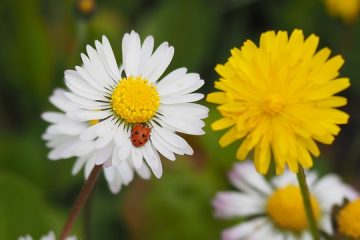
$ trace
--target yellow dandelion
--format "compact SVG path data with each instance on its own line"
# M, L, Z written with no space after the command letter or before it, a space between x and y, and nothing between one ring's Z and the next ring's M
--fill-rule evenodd
M327 10L329 14L335 17L340 17L343 21L347 23L351 23L355 21L355 20L359 14L360 8L360 0L325 0L324 2Z
M303 31L295 29L289 38L286 31L269 31L261 35L259 47L248 39L241 48L235 48L231 50L231 56L224 65L217 65L215 69L220 75L220 80L214 83L219 92L210 93L207 97L207 101L217 104L222 117L211 125L214 131L230 128L221 138L219 142L222 148L239 139L244 139L236 154L238 159L244 160L250 151L254 150L254 161L257 171L263 174L267 173L272 156L275 161L277 175L282 173L287 164L292 172L298 172L298 163L307 168L312 167L313 163L311 155L318 157L320 152L315 141L330 145L340 130L339 124L344 124L348 122L348 114L334 108L346 105L346 98L333 95L349 87L350 83L348 78L339 78L339 70L345 61L339 55L329 59L330 51L327 47L316 52L319 38L313 34L304 41Z

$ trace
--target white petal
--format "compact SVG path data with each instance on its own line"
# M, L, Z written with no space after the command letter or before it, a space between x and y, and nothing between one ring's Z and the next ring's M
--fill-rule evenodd
M107 109L109 108L109 104L107 103L95 101L91 100L69 92L66 92L65 95L67 99L68 99L70 103L79 108L90 110L98 110Z
M312 240L313 239L309 231L305 231L300 238L302 240Z
M42 119L50 123L58 123L69 124L74 123L74 121L68 118L64 113L56 112L46 112L41 115Z
M74 148L74 155L77 156L82 156L88 154L94 150L95 149L95 145L94 142L90 141L83 141L79 139L78 138L78 143Z
M128 158L131 154L131 149L134 148L131 143L130 141L126 141L121 147L118 147L119 151L118 149L118 157L120 161L122 161L128 159Z
M140 59L141 53L141 47L140 38L137 32L132 31L129 36L125 35L123 39L123 60L124 68L127 77L132 76L138 76L139 72Z
M140 168L136 169L135 170L140 177L147 180L151 178L151 173L147 165L146 164L142 164L142 166Z
M85 81L82 78L76 71L66 71L65 74L65 82L68 88L74 93L83 97L90 99L96 100L107 101L107 100L104 96L108 93L104 92L106 91L102 92L94 88Z
M187 70L186 68L179 68L174 70L167 75L161 80L156 84L157 90L160 91L162 90L160 89L165 89L166 87L171 86L175 81L176 83L179 79L183 79L185 77Z
M78 135L83 132L86 128L87 127L81 124L76 124L76 121L75 124L54 124L50 125L47 129L47 133L54 134L63 134L71 136L76 135Z
M261 217L250 220L237 225L234 227L226 229L222 232L221 237L222 240L241 240L239 239L263 240L262 239L251 238L255 232L261 230L267 223L266 219L262 217ZM263 239L264 240L270 238L263 238Z
M114 143L118 146L120 147L125 141L127 137L124 127L124 125L122 122L115 131L116 131L114 138Z
M176 158L172 151L165 147L163 143L161 142L156 138L151 138L151 143L153 144L157 151L158 151L166 158L172 161L174 161Z
M171 132L166 129L161 127L156 124L154 124L153 130L155 135L159 136L159 138L163 139L167 144L179 149L181 149L185 154L192 155L193 153L193 151L190 145L181 137L176 134Z
M95 124L89 127L80 134L80 139L86 141L92 140L96 138L98 136L97 133L97 129L108 120L105 120L105 121Z
M115 131L110 131L108 134L102 137L100 137L96 140L96 144L95 145L97 149L99 149L103 148L108 145L112 141L114 137Z
M331 235L333 233L333 229L331 219L331 214L325 214L327 213L323 214L322 218L319 225L320 225L319 228L327 233Z
M65 114L70 118L74 120L81 121L100 120L104 119L112 115L112 112L108 110L98 110L100 111L92 110L78 110L80 111L68 112Z
M158 153L152 147L150 142L149 142L143 146L142 149L143 155L146 161L154 173L154 175L158 178L160 178L162 175L162 167Z
M132 181L134 177L134 173L133 168L132 170L127 162L128 161L122 161L120 164L115 167L117 171L117 173L121 178L124 184L127 185Z
M151 143L149 142L147 142L144 146L139 149L141 149L145 160L152 170L153 169L157 169L159 166L160 161L159 161L155 158L157 157L154 152L151 146Z
M147 63L145 63L142 74L144 78L148 79L149 81L154 82L162 75L171 61L174 53L174 51L173 47L169 47L168 43L167 42L163 42L155 51Z
M344 198L348 198L350 200L354 199L357 195L356 191L349 186L343 183L339 177L334 174L328 174L320 179L313 185L312 192L317 198L319 201L323 211L329 214L334 204L340 204L343 202Z
M134 164L134 166L136 169L140 168L143 163L143 159L142 152L139 148L135 147L131 147L131 158Z
M95 165L96 158L96 154L94 154L86 161L84 175L85 173L85 178L86 180L89 176L91 172Z
M108 135L112 131L116 131L117 126L118 128L116 121L118 121L114 118L110 118L105 121L103 121L103 124L100 124L98 129L96 130L99 137L103 137Z
M175 79L167 84L163 84L157 87L158 92L161 97L169 96L173 96L175 95L177 96L187 94L197 90L198 89L202 86L204 85L204 80L201 80L199 74L193 73L189 73L187 74L182 76L182 78Z
M83 157L79 157L76 161L72 169L72 174L75 175L79 172L86 162L88 160L89 156L81 156Z
M164 115L168 114L177 115L184 115L184 113L187 113L188 117L191 118L199 119L203 119L208 117L209 109L206 107L199 104L191 103L181 103L181 104L161 105L160 104L159 111L160 112L164 113Z
M199 93L190 93L192 94L188 94L179 96L172 96L162 97L160 101L163 104L172 104L183 103L194 102L199 100L203 98L204 96L203 94Z
M152 53L154 44L154 39L152 36L148 36L144 41L142 46L141 49L141 54L140 52L141 57L140 61L139 72L140 75L143 75L144 66L148 63Z
M274 237L274 230L272 224L269 223L265 224L260 228L255 230L251 237L255 240L271 239L275 239L276 238L276 234Z
M104 172L105 178L108 182L110 182L114 181L115 177L116 173L117 175L116 171L117 171L115 167L107 167L109 168L104 168Z
M264 213L266 205L266 200L258 196L254 195L245 194L237 192L218 192L212 203L214 208L216 217L227 218L231 218L239 216L242 217L258 214Z
M112 154L111 165L114 166L118 165L121 161L119 157L118 156L118 147L114 146L113 152Z
M180 118L172 116L168 114L169 115L159 115L155 118L161 120L174 131L180 132L192 135L202 135L206 133L201 129L205 126L205 124L202 120L185 118Z
M77 110L77 108L68 104L68 102L64 95L65 91L64 89L58 88L54 90L53 94L49 97L49 101L56 107L60 110L65 112L66 111L72 111Z
M251 193L253 194L257 192L260 192L266 195L272 194L273 190L264 178L263 176L258 173L255 169L253 164L249 162L242 162L244 163L239 163L235 164L232 170L229 174L229 179L234 186L241 190L245 192Z
M150 73L149 68L145 69L149 71L147 77L148 75L147 80L148 78L150 82L154 82L158 80L165 71L171 62L172 59L174 54L174 49L172 46L168 47L168 46L164 44L167 48L163 51L165 52L156 51L149 61L151 64L151 61L158 61L156 66L155 64L154 67L155 67ZM158 57L156 54L159 52ZM161 48L161 47L162 46L158 47Z
M104 164L111 156L113 149L113 147L110 143L108 146L102 149L98 150L98 152L96 154L96 163L97 165Z
M95 42L98 53L105 67L110 75L113 79L114 80L118 80L121 78L117 63L112 49L110 44L106 36L102 36L102 44L98 41Z
M88 71L82 67L78 66L75 67L77 73L81 79L85 81L91 86L95 89L99 91L100 92L107 92L107 90L105 88L106 84L105 82L101 82L100 79L94 79ZM73 70L68 70L71 71Z
M98 54L94 48L93 48L89 45L87 45L86 48L89 58L85 57L84 53L81 56L84 63L85 68L90 74L94 79L96 79L101 82L106 86L110 86L113 82L113 80L104 67L102 62L101 62Z

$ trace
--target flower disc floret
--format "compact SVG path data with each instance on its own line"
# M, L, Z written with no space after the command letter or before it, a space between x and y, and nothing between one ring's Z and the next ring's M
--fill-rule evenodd
M155 86L147 80L140 77L130 77L121 79L111 95L111 104L113 112L122 119L131 124L148 122L155 114L159 107L160 102L160 98Z
M266 210L269 216L278 227L282 229L296 232L300 232L307 229L307 220L304 207L302 196L299 187L290 185L288 186L277 190L268 198ZM319 220L321 214L319 205L317 199L313 196L311 196L311 202L314 214L316 220Z

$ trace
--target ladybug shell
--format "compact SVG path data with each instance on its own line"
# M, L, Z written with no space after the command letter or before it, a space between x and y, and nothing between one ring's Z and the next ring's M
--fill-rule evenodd
M130 139L132 144L136 147L140 147L146 144L150 137L151 130L152 129L144 124L135 124L132 129Z

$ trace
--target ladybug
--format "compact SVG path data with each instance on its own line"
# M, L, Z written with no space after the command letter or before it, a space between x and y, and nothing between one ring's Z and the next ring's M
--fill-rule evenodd
M132 129L131 131L131 135L130 139L133 146L138 147L144 146L150 138L151 128L149 127L145 124L135 124Z

